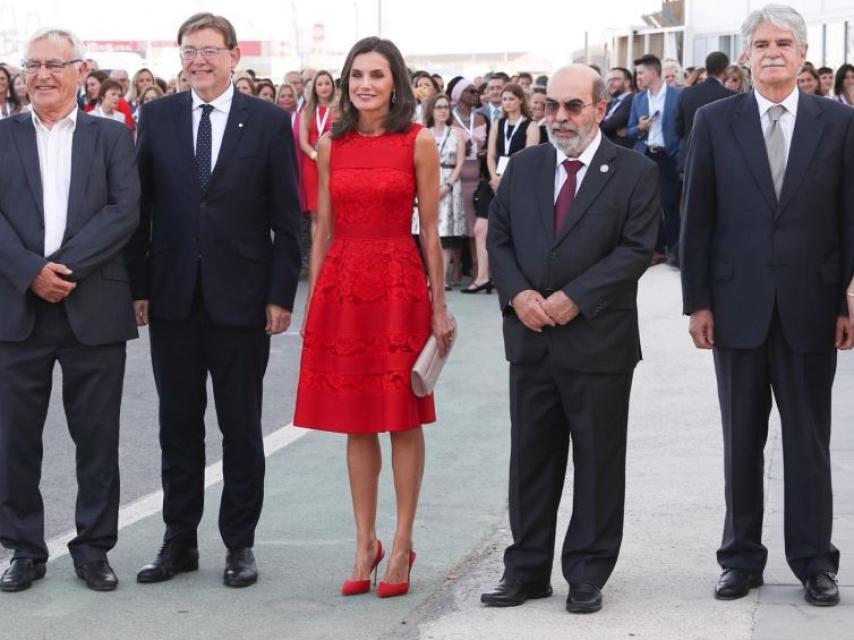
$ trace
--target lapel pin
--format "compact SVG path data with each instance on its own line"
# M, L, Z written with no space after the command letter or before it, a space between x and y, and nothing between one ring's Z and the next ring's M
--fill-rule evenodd
M241 128L245 125L241 122L239 124L238 122L238 127Z
M600 167L600 172L602 173L606 173L608 172L610 168L608 164L602 164Z

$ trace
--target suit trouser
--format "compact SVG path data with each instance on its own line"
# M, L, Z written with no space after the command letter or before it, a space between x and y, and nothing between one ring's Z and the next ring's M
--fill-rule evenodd
M83 345L74 337L63 303L53 304L38 300L34 332L23 342L0 342L0 542L7 548L14 549L14 557L46 561L49 553L44 538L44 506L39 488L43 452L42 437L52 388L54 367L57 360L62 368L63 401L70 434L76 446L76 472L78 488L75 516L77 535L68 545L75 563L82 564L104 559L116 543L120 489L118 457L120 411L127 345L123 342L98 346Z
M151 318L150 341L155 382L159 397L160 442L162 451L163 516L166 527L164 541L178 541L191 546L197 545L197 528L202 516L204 504L206 383L209 371L211 377L217 418L223 437L223 468L224 482L219 515L219 529L225 545L230 548L253 546L255 528L259 519L263 501L265 466L261 420L264 375L269 357L270 340L262 327L245 328L220 326L213 323L198 291L189 318L177 321Z
M762 543L764 456L773 393L781 418L784 472L784 526L786 558L794 574L802 581L818 570L837 572L840 552L831 544L832 518L832 495L830 461L831 391L836 368L837 355L835 351L801 354L792 350L784 335L776 309L765 344L755 349L715 349L714 354L724 439L726 515L722 543L717 555L721 567L761 572L766 564L767 550Z
M677 250L680 232L680 215L679 211L680 191L680 182L676 159L663 152L653 154L649 152L645 155L659 166L659 176L661 200L663 215L660 224L656 250L663 253L666 249L672 252Z
M627 421L632 372L607 374L578 372L562 368L548 355L542 362L530 365L510 364L511 452L509 490L510 523L514 542L504 551L505 575L529 584L547 584L550 580L555 541L557 514L565 479L570 439L572 443L574 473L573 508L561 555L563 574L569 583L588 583L603 587L615 566L622 539L625 489L625 462Z

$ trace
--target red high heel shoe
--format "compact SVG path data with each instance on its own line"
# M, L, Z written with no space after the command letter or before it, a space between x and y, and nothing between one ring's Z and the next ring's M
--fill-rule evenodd
M410 586L410 580L411 570L416 558L416 553L412 549L409 554L409 567L406 581L401 583L389 583L382 580L380 583L376 594L381 598L393 597L405 595L408 593Z
M354 580L346 579L341 588L342 595L349 596L365 593L370 591L372 579L362 580ZM377 540L378 547L376 556L371 567L371 571L373 574L373 584L376 584L378 566L383 559L385 554L381 541Z

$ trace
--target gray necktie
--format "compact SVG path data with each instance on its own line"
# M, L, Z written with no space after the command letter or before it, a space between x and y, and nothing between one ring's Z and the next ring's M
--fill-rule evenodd
M768 113L771 123L765 135L765 142L774 188L779 201L784 179L786 167L786 160L785 137L779 121L782 116L786 111L785 107L781 105L774 105L768 109Z

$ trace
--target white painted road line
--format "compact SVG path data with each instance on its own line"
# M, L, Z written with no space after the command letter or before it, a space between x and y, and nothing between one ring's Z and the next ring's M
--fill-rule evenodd
M129 503L120 509L118 528L121 530L161 511L164 491L160 490L149 494ZM291 423L267 435L263 440L265 457L269 457L278 451L294 443L307 434L311 430L296 427ZM70 531L48 542L49 561L55 560L69 554L67 545L76 535L76 531ZM222 460L208 466L205 470L205 490L223 480Z

